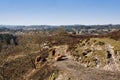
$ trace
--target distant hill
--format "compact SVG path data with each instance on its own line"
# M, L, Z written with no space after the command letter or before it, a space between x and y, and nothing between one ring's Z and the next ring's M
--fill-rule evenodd
M114 25L111 24L107 25L62 25L58 26L46 25L32 25L28 26L20 25L0 25L0 31L13 30L53 30L57 28L62 27L66 29L68 31L73 31L73 29L78 29L76 30L85 29L97 29L95 30L102 29L120 29L120 24Z

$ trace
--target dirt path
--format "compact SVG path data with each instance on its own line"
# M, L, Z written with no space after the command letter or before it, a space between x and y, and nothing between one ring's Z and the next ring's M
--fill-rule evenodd
M66 54L67 60L65 60L59 61L54 63L54 65L58 67L58 69L59 69L67 73L72 77L75 78L72 80L120 80L120 72L114 72L102 70L94 69L86 68L82 66L79 62L74 61L70 55L68 56L66 52ZM61 48L65 51L66 51L66 48ZM60 48L59 46L59 51L62 51ZM60 79L62 80L62 78Z

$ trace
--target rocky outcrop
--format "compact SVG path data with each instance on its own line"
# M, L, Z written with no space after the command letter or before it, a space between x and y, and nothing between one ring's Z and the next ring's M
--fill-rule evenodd
M88 40L86 40L86 39L82 41L80 41L80 42L76 47L75 51L72 54L74 58L74 60L80 62L83 66L93 68L97 68L106 70L111 71L119 71L120 69L120 64L119 59L120 61L120 56L119 51L114 50L116 49L119 50L118 44L120 44L120 43L119 43L116 41L109 39L108 39L92 38ZM114 41L114 45L113 43Z

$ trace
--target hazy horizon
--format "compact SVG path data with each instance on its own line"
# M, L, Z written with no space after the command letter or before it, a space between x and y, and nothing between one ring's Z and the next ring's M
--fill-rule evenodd
M84 24L71 24L59 25L51 25L47 24L49 25L45 24L47 25L41 24L36 24L38 25L34 24L29 24L31 25L27 24L0 24L0 26L69 26L80 25L89 26L96 25L94 26L99 25L120 25L120 24L88 24L90 25Z
M57 26L62 25L97 25L116 24L120 24L120 0L0 0L0 25L53 25Z

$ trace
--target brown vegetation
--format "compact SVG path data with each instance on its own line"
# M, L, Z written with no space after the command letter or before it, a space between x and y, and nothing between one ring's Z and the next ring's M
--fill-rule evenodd
M58 29L50 34L44 33L34 33L30 35L26 34L18 36L15 37L15 43L13 41L13 39L10 39L10 44L6 44L6 42L0 42L0 68L1 66L0 75L0 79L11 80L22 80L24 75L26 74L33 69L36 68L36 65L47 60L48 57L49 59L49 55L52 55L53 59L55 59L55 61L57 61L63 56L60 54L56 55L56 50L52 48L52 46L59 45L67 45L69 46L68 51L71 51L71 55L73 50L74 51L76 47L77 44L81 42L81 40L87 39L85 43L90 44L89 41L90 38L101 38L106 37L111 38L116 40L120 39L120 31L113 32L106 35L83 35L67 34L67 32L63 29ZM38 71L39 74L35 75L36 76L40 74L41 78L40 76L39 79L42 78L40 79L44 80L45 77L50 75L54 70L54 69L50 67L50 69L48 65L42 68L43 70L43 72ZM8 57L11 56L16 56L19 55L24 55L26 56L16 58L12 60L8 60ZM81 55L88 55L85 53L89 53L92 51L90 50L86 50L86 52ZM43 48L47 46L53 49L51 49L51 53L48 51L50 51L49 48ZM98 44L102 46L105 43L99 42ZM82 46L85 46L85 44L82 44ZM16 42L18 44L16 45L15 45ZM36 54L35 51L38 51ZM85 60L86 61L90 59ZM46 76L43 75L45 74ZM35 77L34 78L35 80Z
M109 34L110 38L117 40L119 40L120 38L120 30L116 31L115 31Z

